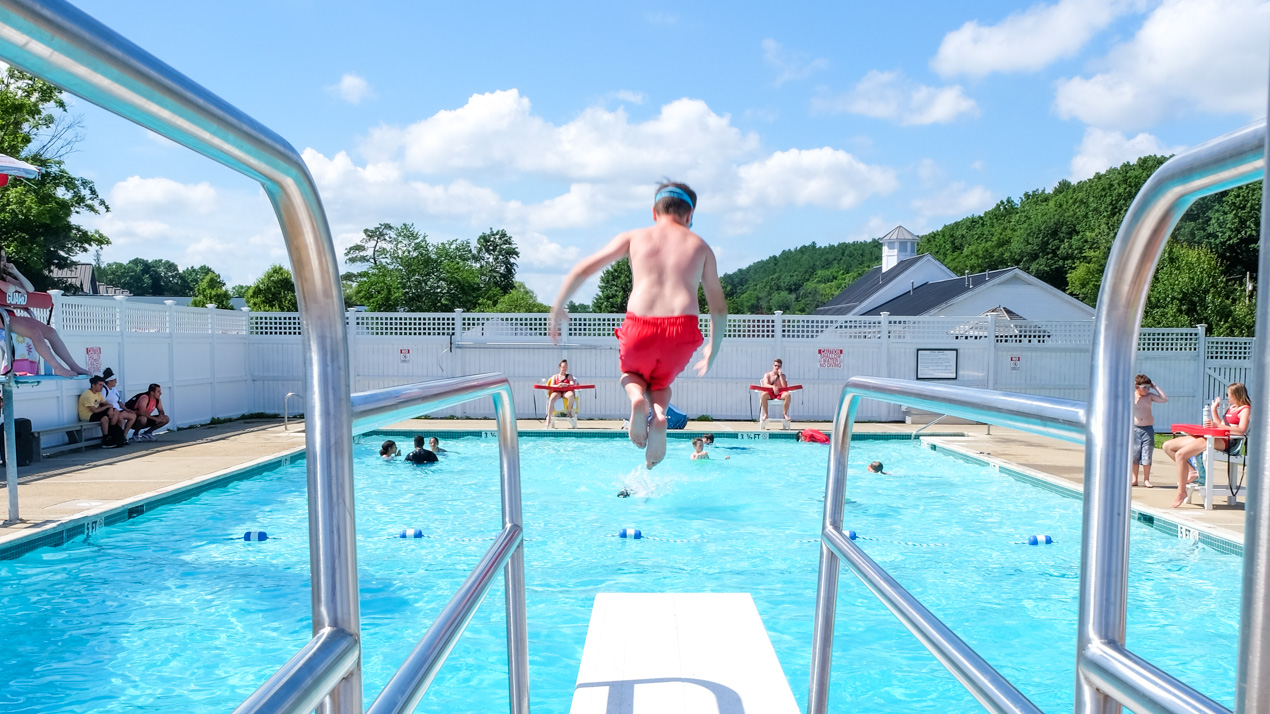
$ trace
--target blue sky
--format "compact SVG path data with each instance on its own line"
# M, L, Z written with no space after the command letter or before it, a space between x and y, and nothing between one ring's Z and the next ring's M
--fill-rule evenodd
M1092 173L1147 153L1176 151L1265 116L1270 47L1270 2L1255 0L1057 0L1039 3L829 3L799 7L739 3L571 3L543 9L527 4L233 0L205 4L126 0L80 0L78 6L277 131L302 152L318 182L340 250L372 224L408 221L435 238L472 238L488 227L506 227L522 247L521 277L548 302L571 264L622 230L647 222L653 186L663 176L690 182L701 195L695 229L714 246L724 271L814 240L821 244L878 237L899 223L920 234L1020 193ZM183 266L207 262L232 284L250 282L273 262L287 262L281 238L265 197L251 181L81 101L85 135L70 169L94 180L114 210L89 222L113 238L103 259L168 258Z

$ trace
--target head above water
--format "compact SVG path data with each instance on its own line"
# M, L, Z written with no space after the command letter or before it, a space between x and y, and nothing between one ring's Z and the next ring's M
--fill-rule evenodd
M654 219L662 215L672 215L677 217L690 227L692 223L692 217L697 206L697 194L684 183L666 181L660 184L655 195L653 209Z
M390 455L396 453L398 450L396 443L392 440L386 440L381 446L380 456Z
M884 468L882 462L878 461L874 461L868 465L867 470L872 473L882 473Z
M422 435L416 435L413 440L413 444L416 449L422 449L426 444L426 438Z
M705 433L701 437L705 444L710 445L708 444L713 444L715 440L715 436L711 433Z
M692 439L692 445L696 451L701 451L704 445L704 441L702 437L699 437Z
M435 447L439 446L439 438L435 437L431 437L429 440L430 447Z

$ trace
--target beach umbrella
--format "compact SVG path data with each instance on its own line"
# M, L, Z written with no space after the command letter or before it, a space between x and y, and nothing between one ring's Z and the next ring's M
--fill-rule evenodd
M8 182L10 176L15 176L29 179L33 179L39 177L40 169L30 164L0 153L0 187L5 186Z

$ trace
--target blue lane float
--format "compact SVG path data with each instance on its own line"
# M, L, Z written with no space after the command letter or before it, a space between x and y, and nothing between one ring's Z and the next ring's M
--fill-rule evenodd
M423 538L424 534L422 530L413 528L407 528L400 531L398 537L403 539L410 538Z
M639 529L632 527L625 527L620 530L618 534L619 538L642 539L643 535Z
M1048 535L1030 535L1027 540L1027 544L1032 546L1053 544L1053 539Z
M267 532L263 531L248 531L243 534L242 540L249 542L263 542L269 539Z

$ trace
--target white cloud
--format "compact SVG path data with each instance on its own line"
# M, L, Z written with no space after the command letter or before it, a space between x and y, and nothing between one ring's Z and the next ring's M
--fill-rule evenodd
M1166 0L1150 14L1132 39L1113 48L1101 64L1104 69L1096 74L1060 80L1055 99L1056 113L1065 118L1074 118L1098 127L1127 130L1148 127L1161 120L1175 116L1198 113L1233 113L1253 118L1266 114L1267 68L1270 64L1270 2L1259 0Z
M1149 154L1168 155L1176 153L1186 147L1179 146L1166 147L1154 136L1148 133L1140 133L1130 139L1120 132L1090 127L1086 130L1077 154L1071 160L1071 180L1076 181L1083 180L1108 169Z
M942 76L981 76L996 72L1027 72L1039 70L1057 60L1073 56L1096 34L1124 14L1142 6L1144 0L1060 0L1052 4L1038 4L1010 15L996 25L981 25L976 19L945 35L930 66Z
M326 88L328 92L351 104L356 105L367 99L375 97L375 95L368 81L361 76L351 73L345 73L337 83Z
M146 178L134 176L114 184L105 196L113 211L104 215L83 217L87 226L100 230L111 238L111 244L102 251L105 261L125 261L138 256L171 260L183 267L206 263L219 271L229 284L252 282L272 263L287 263L285 248L271 206L261 190L216 188L207 183L185 184L165 178Z
M641 105L647 100L647 95L641 92L626 90L619 90L613 95L620 101L627 102L632 104Z
M812 110L831 113L851 113L895 121L903 125L924 125L950 122L963 115L978 115L977 103L965 95L960 85L933 87L918 83L908 78L900 71L887 72L872 70L863 77L851 91L835 97L820 97L813 99Z
M733 127L729 116L716 114L701 100L684 98L663 105L658 115L644 122L632 123L623 108L612 111L593 106L569 123L557 126L532 113L530 100L514 89L474 95L462 108L443 111L407 127L381 127L372 131L362 146L362 152L376 162L387 160L399 161L406 170L426 174L491 171L500 174L533 174L572 179L616 178L648 181L665 174L691 181L713 178L704 168L754 152L759 146L758 136Z
M916 230L925 230L929 219L935 217L953 217L957 218L986 210L997 203L997 195L982 185L968 186L962 182L953 182L934 194L912 200L910 205L917 213Z
M769 38L762 40L761 45L765 61L780 72L774 82L777 87L789 81L804 79L819 71L826 69L829 64L826 58L812 58L810 54L788 50L775 40Z
M872 195L889 193L899 185L891 168L868 165L845 151L825 147L805 150L795 149L774 153L770 157L739 167L740 186L735 199L737 205L744 208L759 206L779 207L791 205L812 205L843 210L853 208Z

